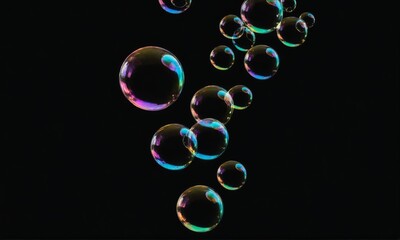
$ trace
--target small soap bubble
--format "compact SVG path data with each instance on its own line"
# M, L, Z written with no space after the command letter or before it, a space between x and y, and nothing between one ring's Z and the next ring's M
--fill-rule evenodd
M301 19L305 22L309 30L311 28L315 25L315 16L310 12L304 12L298 17Z
M248 108L251 104L253 99L253 95L251 90L247 87L244 85L236 85L234 86L228 90L228 92L232 98L234 103L233 108L237 110L242 110Z
M192 0L159 0L159 3L163 10L164 10L169 13L174 14L179 14L185 12L190 7Z
M217 179L218 181L225 189L230 190L237 190L241 188L245 183L247 179L247 172L245 168L242 163L241 163L237 161L232 160L224 162L220 165L217 171Z
M237 38L241 36L240 32L238 32L235 36L235 32L243 26L244 26L244 24L242 20L238 16L233 14L229 14L229 15L224 16L221 20L219 24L219 28L222 35L227 38L229 39L233 39Z
M234 35L236 36L237 34L241 36L233 39L232 38L232 42L235 47L240 51L245 52L255 45L256 38L255 33L248 28L246 27L242 27L236 31Z
M188 128L181 124L176 123L173 123L165 125L156 131L152 138L150 146L151 153L155 161L162 167L169 170L180 170L186 168L191 163L194 158L197 147L197 140L193 132Z
M275 75L279 68L279 57L277 53L274 49L267 45L257 45L248 50L244 59L244 65L247 72L254 78L260 80L265 80L269 79Z
M276 31L277 33L278 38L285 46L292 47L297 47L303 44L306 40L308 32L308 28L307 25L304 20L301 19L296 17L291 16L289 17L285 17L281 22L279 26Z
M185 190L179 197L177 201L176 208L177 215L180 222L188 229L195 232L202 232L200 233L208 232L214 229L220 222L223 216L224 211L224 207L222 199L216 191L210 187L205 185L195 185Z
M227 130L224 124L215 119L210 118L206 118L199 121L193 125L190 129L194 134L196 138L197 142L197 150L195 153L195 157L204 160L213 160L217 158L222 155L225 151L228 145L229 139L229 135Z
M226 70L230 69L233 65L235 61L235 55L231 48L225 45L219 45L212 50L210 54L210 61L213 67L214 66L216 69L221 70Z

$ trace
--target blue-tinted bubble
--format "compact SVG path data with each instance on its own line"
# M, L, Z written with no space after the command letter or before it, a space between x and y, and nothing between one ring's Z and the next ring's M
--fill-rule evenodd
M301 45L305 42L308 32L308 28L306 23L302 19L295 17L291 16L289 17L285 17L281 22L279 26L276 31L277 33L278 39L285 45L289 47L297 47Z
M241 6L240 12L241 18L247 27L255 33L264 34L274 31L282 19L283 17L283 8L282 4L280 0L244 0Z
M179 221L188 229L195 232L208 232L214 229L220 222L223 216L224 208L222 199L218 193L213 189L207 186L203 185L196 185L187 189L179 196L176 207L176 210Z
M285 12L289 13L294 11L297 5L297 1L295 0L281 0L282 2L283 7Z
M242 27L236 31L234 35L234 36L239 35L241 35L239 37L232 39L232 42L235 47L240 51L246 52L249 49L254 46L256 39L255 33L248 28L246 27Z
M279 57L277 53L274 49L267 45L256 45L250 49L246 54L244 60L244 65L247 72L254 78L260 80L265 80L269 79L275 75L279 68Z
M180 95L184 84L184 72L181 64L175 55L163 48L155 46L147 46L136 50L127 57L122 64L119 74L119 80L120 86L125 97L135 106L141 109L149 111L155 111L162 110L168 107L176 101Z
M243 21L237 16L233 14L229 14L229 15L224 16L221 20L219 24L219 28L222 35L227 38L230 39L239 38L241 35L239 31L235 36L235 32L239 29L244 25Z
M243 85L238 85L234 86L228 90L229 95L232 97L234 105L233 106L234 109L241 110L248 108L251 104L253 99L253 95L250 89L247 87Z
M310 12L304 12L298 17L301 19L305 22L308 28L312 28L315 24L315 16Z
M220 184L225 188L229 190L236 190L241 188L245 183L247 179L247 172L245 168L240 162L232 160L224 162L220 165L217 171L217 179Z
M213 160L217 158L224 153L228 145L229 139L229 135L227 130L224 124L219 121L215 119L210 118L206 118L199 121L193 125L190 129L194 134L197 140L197 150L194 157L204 160Z
M198 90L193 96L190 103L190 109L192 115L196 121L207 118L213 118L225 124L231 119L234 110L233 106L233 102L232 98L225 89L219 86L215 85L208 85Z
M163 10L164 10L169 13L174 14L179 14L184 12L190 7L192 0L159 0L159 3Z
M219 45L212 50L210 54L210 61L211 63L216 69L221 70L227 70L232 67L235 61L235 57L234 53L231 48L225 45Z
M191 163L194 158L197 147L197 140L193 132L188 128L181 124L174 123L168 124L162 127L156 131L152 138L150 146L151 153L154 159L158 164L166 169L171 170L180 170L185 168Z

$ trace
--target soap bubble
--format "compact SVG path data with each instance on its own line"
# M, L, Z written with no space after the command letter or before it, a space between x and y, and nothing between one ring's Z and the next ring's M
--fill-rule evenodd
M136 50L129 55L124 61L119 72L119 80L120 86L125 97L135 106L141 109L149 111L157 111L162 110L168 107L176 101L180 95L183 88L185 78L183 69L181 64L175 55L163 48L155 46L147 46Z
M184 12L190 7L192 0L159 0L159 3L163 10L164 10L169 13L174 14L179 14Z
M232 160L224 162L220 165L217 171L217 179L220 184L225 188L229 190L236 190L241 188L245 183L247 179L247 172L245 168L240 162Z
M235 61L235 57L234 53L231 48L225 45L219 45L212 50L210 54L210 61L211 63L216 69L221 70L227 70L232 67Z
M301 19L296 17L291 16L289 17L285 17L281 22L279 26L276 31L277 31L277 35L279 40L286 46L291 47L297 47L301 45L305 42L308 32L308 28L305 22Z
M179 221L188 229L195 232L208 232L214 229L220 222L223 216L224 208L222 199L218 193L213 189L205 185L195 185L185 190L179 197L176 206L176 210Z
M237 30L241 28L244 24L242 20L237 16L233 14L229 14L229 15L224 16L221 20L219 24L219 28L222 35L227 38L230 39L232 39L240 37L241 35L242 34L238 33L235 35L234 35Z
M277 53L274 49L267 45L256 45L250 49L246 54L244 60L244 65L247 72L254 78L260 80L265 80L269 79L275 75L279 68L279 57Z
M246 26L256 33L263 34L269 33L275 30L278 25L283 17L283 8L282 4L280 0L244 0L241 6L240 13L242 19Z
M250 89L244 85L236 85L234 86L228 90L228 92L232 98L234 103L233 108L238 110L242 110L248 108L251 104L253 99L253 95Z
M302 12L304 13L300 14L299 18L303 20L306 24L309 30L311 28L315 25L315 16L310 12Z
M239 37L232 39L232 42L235 47L240 51L246 52L248 50L252 47L254 46L256 39L255 33L248 28L246 27L242 27L236 31L234 35L240 34L240 37Z

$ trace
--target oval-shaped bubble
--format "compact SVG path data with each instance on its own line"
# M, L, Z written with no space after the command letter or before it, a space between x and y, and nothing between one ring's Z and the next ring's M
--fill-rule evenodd
M229 122L233 114L234 109L233 106L233 101L227 90L219 86L215 85L208 85L198 90L192 97L190 104L190 110L193 117L197 121L207 118L213 118L225 124Z
M176 101L180 95L184 85L185 77L182 65L176 56L169 51L163 48L155 46L148 46L138 49L129 54L122 64L119 74L119 80L120 86L125 97L135 106L143 110L152 111L157 111L162 110L168 107Z
M280 62L278 54L273 48L267 45L257 45L248 50L244 59L244 64L245 68L249 75L258 80L266 80L271 78L275 75L279 68L279 62Z
M236 85L232 87L228 90L228 92L233 100L233 108L237 110L242 110L248 108L251 104L253 99L253 95L252 92L249 88L244 85Z
M281 0L283 7L285 12L290 13L294 11L297 5L297 1L295 0Z
M241 6L240 12L241 18L246 26L254 32L261 34L266 34L274 31L282 19L283 17L283 8L282 4L280 0L244 0Z
M164 10L169 13L174 14L179 14L185 12L191 5L192 0L159 0L159 3L163 10Z
M220 70L226 70L230 69L233 65L235 61L235 55L232 49L229 47L225 45L220 45L218 46L217 46L211 51L210 56L210 61L212 65L213 66L217 69Z
M302 12L304 13L300 14L299 18L303 20L306 24L308 28L312 28L315 24L315 22L316 20L314 15L310 12Z
M220 165L217 171L217 179L221 186L228 190L237 190L243 187L247 179L247 171L243 164L237 161L232 160L224 162Z
M196 137L192 131L188 128L181 124L175 123L171 123L159 128L153 136L151 140L150 148L152 156L157 163L162 167L169 170L180 170L188 167L194 158L197 147L197 141Z
M229 135L227 130L224 124L217 120L212 118L207 118L199 121L194 124L190 129L194 134L197 140L197 150L195 153L195 157L204 160L213 160L217 158L222 155L225 151L228 145L229 139Z
M177 215L180 222L188 229L194 232L198 232L202 233L210 231L217 227L221 220L223 216L224 211L224 207L222 199L216 191L210 187L205 185L195 185L185 190L179 197L177 201L176 208Z
M246 27L240 27L242 28L238 29L234 35L236 36L236 34L240 35L239 37L232 39L232 42L235 47L240 51L245 52L255 45L256 38L255 33L248 28Z
M285 17L281 22L279 26L276 31L277 33L278 38L285 46L292 47L297 47L303 44L306 40L308 33L308 28L306 23L302 19L295 17L291 16L289 17Z
M229 14L225 16L220 20L219 27L220 31L223 36L229 39L232 39L237 38L241 36L239 33L239 31L235 36L235 32L239 29L244 25L243 21L237 15L231 14Z

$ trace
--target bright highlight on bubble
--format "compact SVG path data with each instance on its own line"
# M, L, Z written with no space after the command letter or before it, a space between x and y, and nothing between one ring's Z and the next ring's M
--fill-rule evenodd
M276 31L277 33L278 38L285 46L292 47L297 47L303 44L306 40L308 32L308 28L307 25L304 20L301 19L296 17L291 16L289 17L285 17L281 22L279 26Z
M233 14L229 14L229 15L224 16L221 20L219 24L219 28L222 35L225 37L229 39L233 39L237 38L241 36L240 32L239 31L236 35L235 32L243 26L244 26L244 24L242 20L238 16Z
M245 168L240 162L232 160L224 162L220 165L217 171L217 179L218 181L225 189L230 190L237 190L241 188L245 183L247 179L247 172Z
M281 0L283 7L285 12L290 13L294 11L297 5L297 1L295 0Z
M188 229L195 232L208 232L214 229L220 222L223 216L224 208L222 199L218 193L213 189L207 186L203 185L195 185L185 190L179 197L177 201L176 208L177 215L180 222Z
M241 18L247 27L251 30L256 33L262 34L266 34L274 31L282 19L283 17L283 8L282 4L280 0L244 0L241 6L240 12Z
M306 24L309 30L311 28L315 25L315 16L310 12L302 12L304 13L300 14L299 18L303 20Z
M245 52L255 45L256 38L255 33L252 31L247 27L242 27L236 31L234 35L234 36L239 35L241 35L239 37L232 39L232 42L235 47L240 51Z
M213 118L225 124L231 119L234 110L233 106L233 102L232 98L225 89L219 86L215 85L208 85L198 90L193 96L190 103L190 110L193 117L197 121L207 118Z
M169 13L174 14L179 14L184 12L190 7L192 0L159 0L159 3L163 10L164 10Z
M173 124L168 124L162 127L156 131L151 140L150 148L152 156L157 163L162 167L169 170L180 170L186 168L191 163L194 158L197 147L197 140L193 132L182 124L172 123Z
M230 69L233 65L235 61L235 57L234 53L231 48L225 45L219 45L212 50L210 54L210 61L211 63L216 69L221 70L226 70Z
M194 134L197 140L197 150L195 153L195 157L204 160L213 160L217 158L222 155L225 151L228 145L229 139L229 135L227 130L224 124L215 119L211 118L207 118L199 121L193 125L190 129Z
M229 95L232 97L233 101L233 108L237 110L242 110L248 108L251 104L253 99L253 95L250 89L244 85L237 85L235 86L234 86L228 90Z
M119 80L120 86L125 97L135 106L141 109L149 111L157 111L162 110L168 107L176 101L180 95L183 88L185 78L182 66L177 57L167 50L163 48L155 46L148 46L138 49L131 53L123 62L119 74Z
M275 75L279 68L279 57L277 53L274 49L267 45L257 45L248 50L244 59L244 65L247 72L254 78L260 80L265 80L269 79Z

